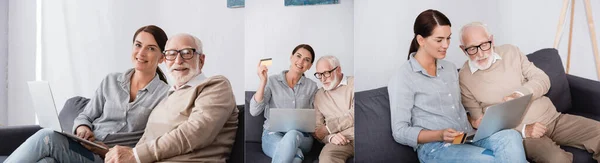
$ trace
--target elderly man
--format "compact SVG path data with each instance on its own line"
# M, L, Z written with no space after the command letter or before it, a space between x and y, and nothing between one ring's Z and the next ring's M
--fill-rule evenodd
M322 162L342 163L354 155L354 146L353 142L354 138L354 82L353 77L344 75L338 59L333 56L324 56L317 61L315 77L320 80L323 85L315 94L314 107L316 111L316 125L315 138L326 144L322 150L319 159Z
M231 86L228 80L224 76L205 77L201 70L205 62L205 56L202 52L202 45L199 39L189 34L178 34L167 41L164 53L168 69L175 82L168 95L152 112L149 118L145 132L140 140L134 148L123 146L116 146L110 149L106 156L105 162L155 162L159 161L170 162L225 162L232 148L238 123L238 114Z
M529 94L533 94L532 100L521 124L515 129L521 133L524 140L524 145L527 157L536 162L573 162L572 154L561 149L558 145L564 145L586 150L593 153L596 160L600 160L600 122L579 116L559 113L548 97L544 96L550 88L550 82L547 75L533 64L527 58L517 47L510 45L494 46L493 36L488 31L485 25L477 22L465 25L461 30L461 48L469 58L460 71L459 77L462 95L462 102L468 112L471 123L476 129L485 111L483 108Z

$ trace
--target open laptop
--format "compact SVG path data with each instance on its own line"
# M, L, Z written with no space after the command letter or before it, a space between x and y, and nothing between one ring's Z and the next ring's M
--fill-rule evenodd
M291 130L297 130L303 132L307 132L311 133L314 132L316 124L316 115L314 109L292 109L274 108L269 109L269 125L268 130L278 132L287 132Z
M484 115L478 128L474 134L468 134L464 137L462 142L471 143L486 138L499 131L506 129L511 129L517 127L521 123L523 116L530 101L532 97L532 93L506 102L505 102L488 107Z
M58 116L55 104L49 84L47 81L28 81L29 90L33 101L35 111L39 121L40 126L44 128L51 128L56 132L80 142L97 147L101 149L108 150L108 148L98 144L85 139L80 138L68 132L65 132L62 128Z

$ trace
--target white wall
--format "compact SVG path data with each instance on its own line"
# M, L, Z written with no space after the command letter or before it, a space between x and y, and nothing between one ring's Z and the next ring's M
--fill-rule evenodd
M243 9L230 9L226 7L226 1L190 1L186 0L172 1L122 1L114 0L109 1L44 1L44 26L43 30L44 54L44 79L50 81L55 97L57 108L61 109L67 99L74 96L81 96L90 97L99 85L103 77L112 72L122 72L132 67L131 60L131 51L133 34L141 26L152 24L159 26L170 36L179 33L189 33L196 36L204 42L204 51L207 55L203 71L207 76L224 75L231 81L238 105L243 103L243 77L242 73L243 47ZM159 65L168 76L168 72L165 64Z
M0 0L0 124L4 124L6 125L8 121L7 112L7 77L8 55L8 0Z
M244 77L243 73L244 55L244 8L227 8L227 0L196 1L192 0L164 1L160 0L158 4L159 8L158 17L164 30L168 31L169 35L184 32L193 34L203 41L204 51L206 54L206 59L203 71L207 76L220 75L226 76L230 81L232 85L237 104L244 104Z
M230 9L226 7L226 1L196 1L184 0L172 1L146 0L124 1L113 0L109 1L82 1L42 1L42 34L42 66L42 79L50 82L57 107L60 112L66 99L76 96L91 97L103 78L108 74L114 72L122 72L132 67L130 56L131 52L133 34L138 28L145 25L154 24L164 29L169 36L179 33L189 33L198 37L203 41L206 61L203 71L207 76L218 75L223 75L230 79L238 105L243 103L243 74L244 8ZM35 1L24 1L10 0L9 11L9 80L9 95L8 125L34 124L34 112L26 83L35 79ZM168 74L166 67L163 63L160 67Z
M386 86L389 79L389 75L405 62L411 40L414 35L413 30L414 21L419 13L427 9L436 9L448 16L452 24L452 39L446 60L453 62L457 67L461 67L467 58L459 49L459 31L461 26L472 21L482 21L486 23L494 35L495 40L498 45L505 44L513 44L518 46L523 52L527 54L543 48L552 48L563 1L546 1L542 0L522 1L513 0L497 1L480 1L474 0L452 1L437 1L431 0L409 1L378 0L380 1L356 1L354 15L355 33L355 56L356 92ZM583 1L577 0L576 6L572 57L571 74L597 80L588 30ZM567 30L566 28L559 51L563 61L563 65L566 64L567 49ZM594 12L594 20L596 24L596 31L600 31L600 12ZM596 11L600 6L600 1L592 1L592 5Z
M288 69L290 64L289 59L295 46L305 43L311 45L315 51L316 55L315 63L304 75L316 81L318 80L313 76L317 59L326 55L333 55L339 58L343 69L343 73L347 75L354 75L354 64L353 9L354 5L352 0L341 0L340 4L326 5L302 6L290 6L286 7L283 0L247 0L245 6L246 10L245 17L245 73L245 90L252 91L258 87L259 79L256 72L258 63L261 58L273 58L273 64L269 69L269 75L279 74L282 71Z
M31 81L35 79L35 24L35 13L36 1L30 0L26 1L18 0L9 0L8 7L8 55L9 53L8 59L8 111L7 109L8 121L7 125L14 125L33 124L35 120L34 111L26 82Z

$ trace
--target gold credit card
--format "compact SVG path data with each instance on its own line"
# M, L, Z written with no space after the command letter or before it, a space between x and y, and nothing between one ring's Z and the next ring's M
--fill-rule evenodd
M452 143L453 144L462 144L464 143L467 136L466 137L466 133L464 133L460 135L455 137L455 138Z
M272 65L272 58L264 58L266 59L261 59L260 61L260 65L268 66Z

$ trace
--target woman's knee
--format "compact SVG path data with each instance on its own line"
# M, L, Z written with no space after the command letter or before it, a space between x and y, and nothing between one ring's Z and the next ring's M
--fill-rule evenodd
M282 140L288 142L288 143L291 142L295 142L295 143L299 142L301 138L303 135L303 133L299 131L295 130L291 130L287 132L286 131L285 135L284 135Z
M507 130L503 130L496 133L496 137L503 139L517 141L521 143L523 138L522 138L521 134L517 131L513 129L505 129Z
M50 138L54 136L54 134L57 134L51 129L46 128L44 129L38 130L35 134L30 137L35 138L46 138L46 137Z

